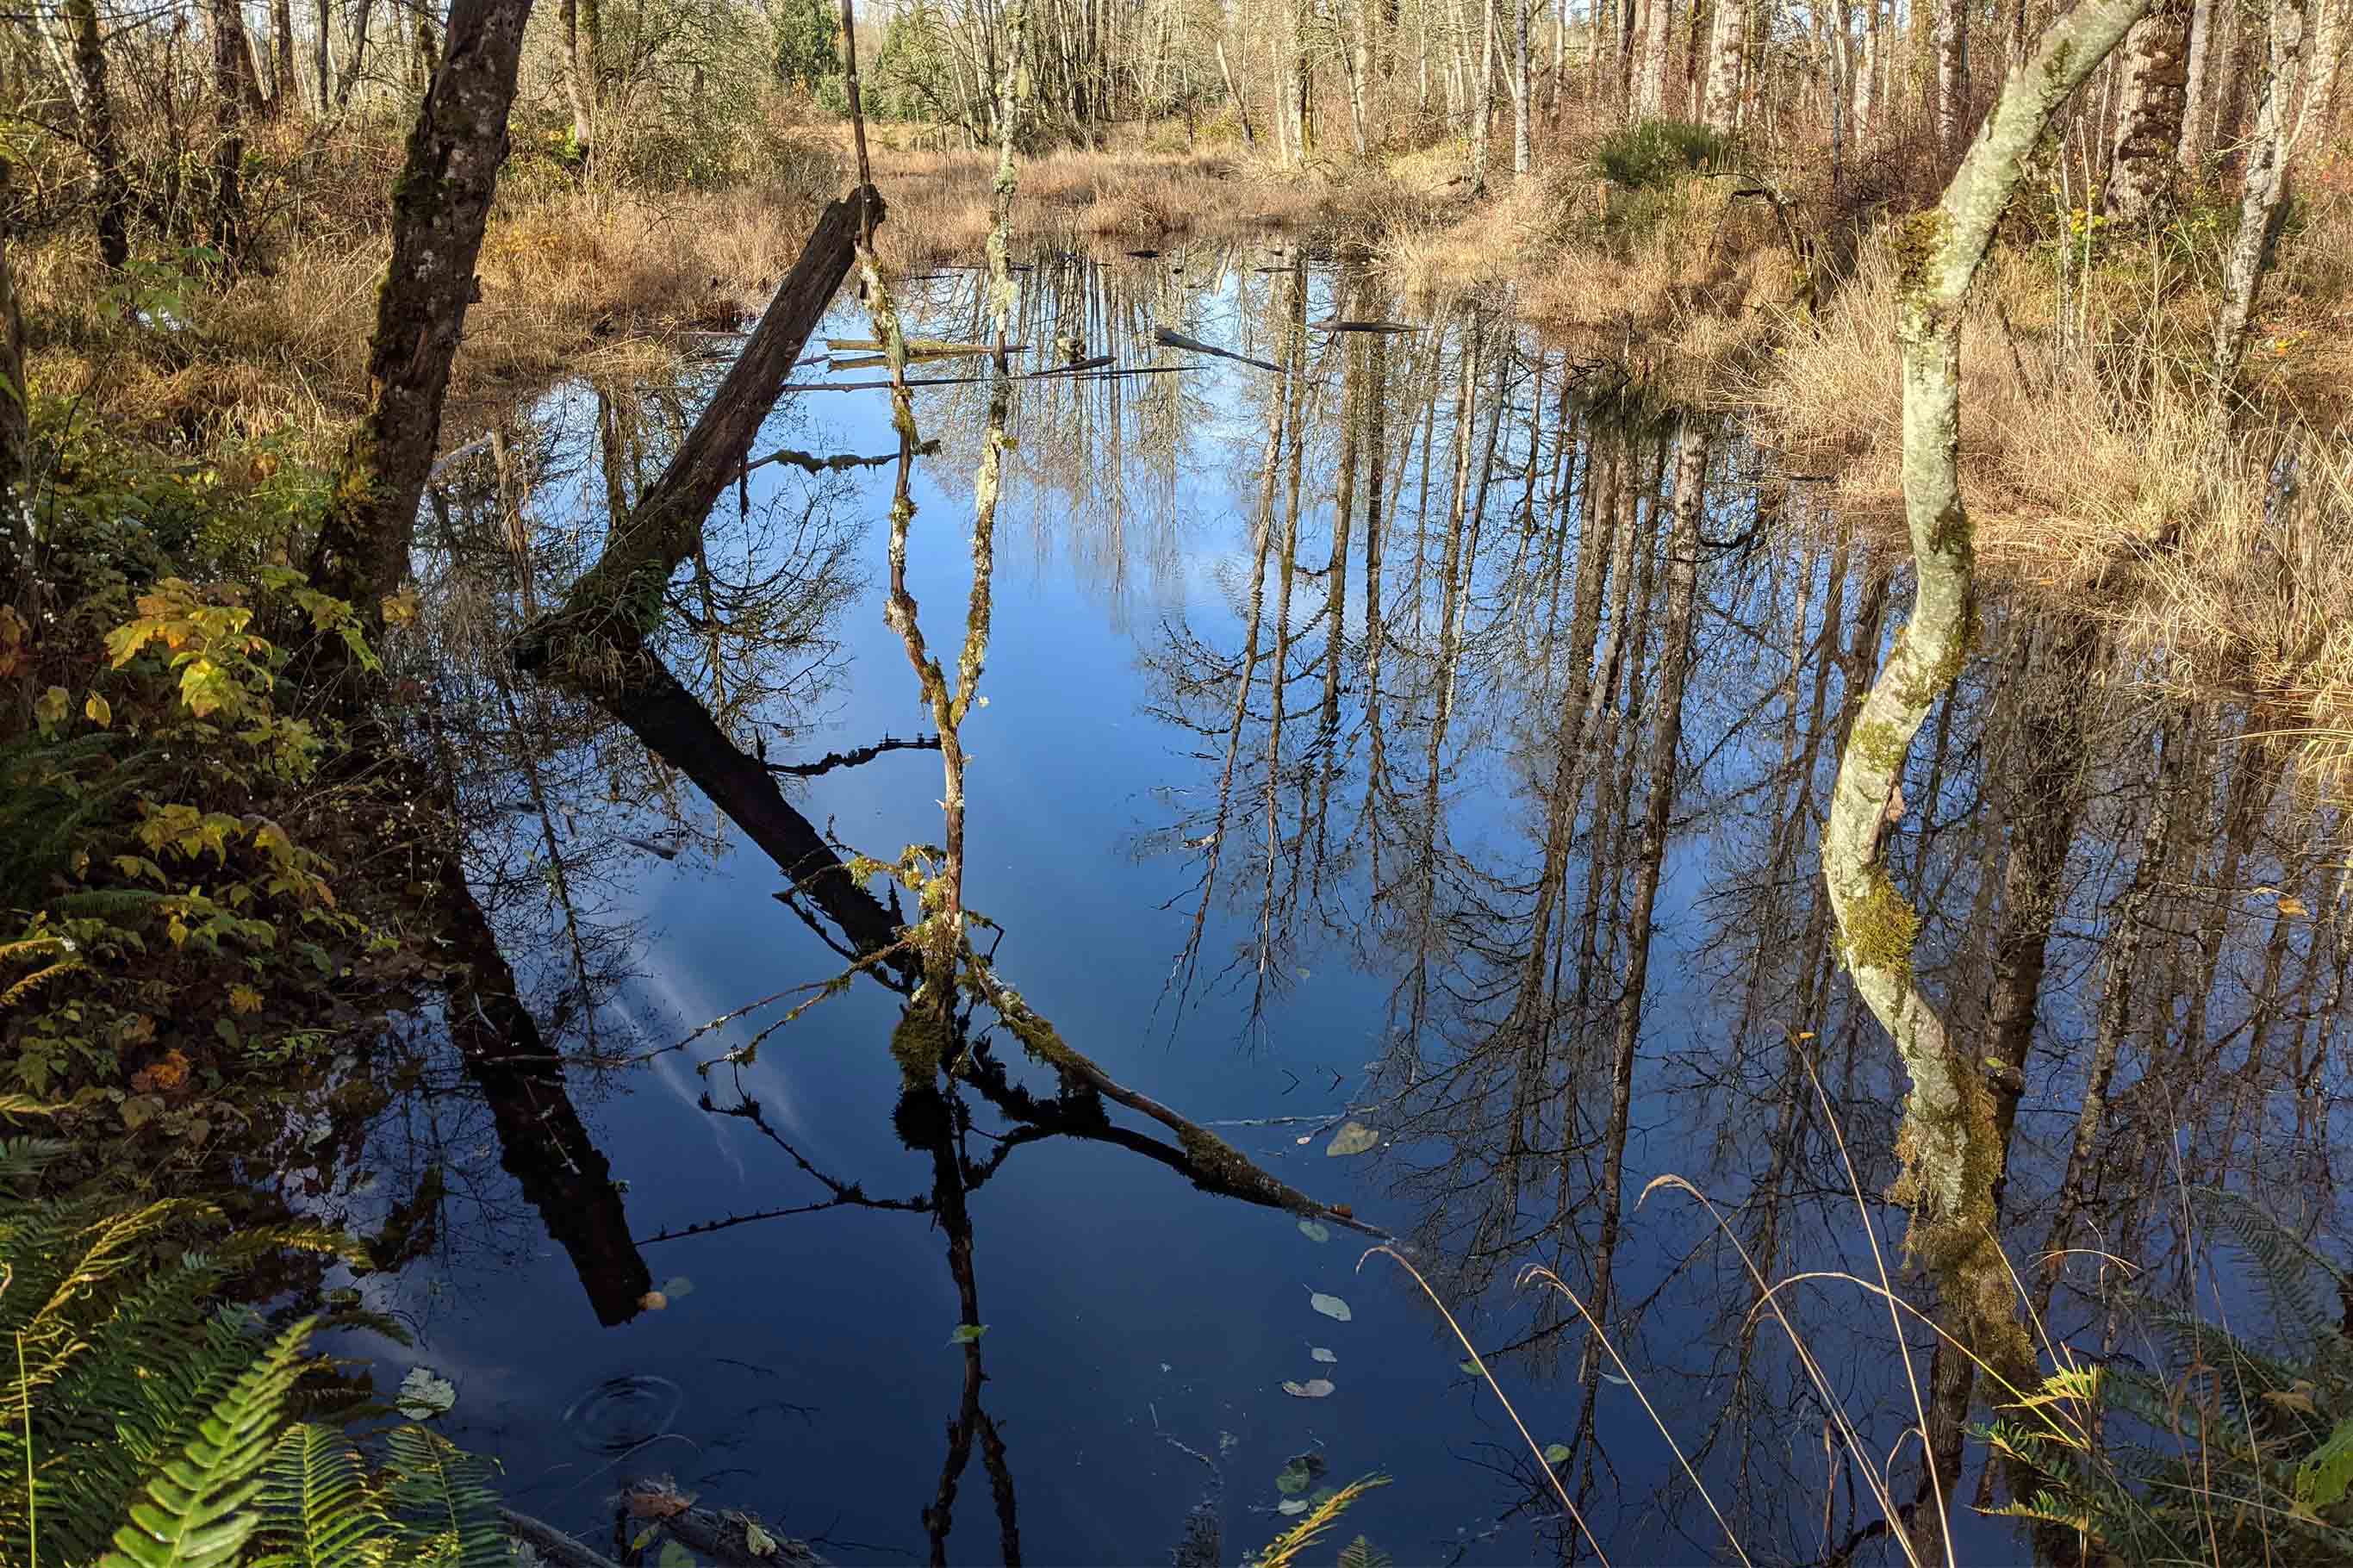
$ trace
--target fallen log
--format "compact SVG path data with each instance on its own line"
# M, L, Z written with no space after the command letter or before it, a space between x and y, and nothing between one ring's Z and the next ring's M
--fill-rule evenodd
M1385 321L1349 321L1334 318L1308 324L1311 330L1337 332L1359 332L1390 334L1417 332L1427 329L1419 325Z
M1279 374L1283 374L1284 366L1212 345L1166 327L1155 328L1155 340L1160 344L1231 360Z

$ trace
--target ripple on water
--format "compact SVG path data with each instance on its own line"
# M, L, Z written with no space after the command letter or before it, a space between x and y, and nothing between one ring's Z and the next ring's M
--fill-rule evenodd
M658 1375L630 1374L602 1381L577 1397L564 1413L563 1420L576 1445L594 1455L619 1456L669 1433L683 1404L683 1393L677 1384Z

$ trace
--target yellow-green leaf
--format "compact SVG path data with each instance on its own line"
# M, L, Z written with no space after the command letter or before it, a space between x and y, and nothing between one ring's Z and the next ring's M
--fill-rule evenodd
M85 704L85 715L90 721L101 728L111 727L111 706L105 698L94 691L89 695Z

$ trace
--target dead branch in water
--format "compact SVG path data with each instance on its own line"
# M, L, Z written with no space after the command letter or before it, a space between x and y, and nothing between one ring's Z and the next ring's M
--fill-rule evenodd
M1284 373L1282 365L1215 346L1166 327L1161 327L1155 330L1155 341L1160 344L1231 360L1279 374Z
M813 763L767 764L770 772L802 777L817 776L839 767L860 765L887 752L902 750L939 750L941 743L939 737L918 735L911 739L900 739L888 736L874 744L847 752L831 753Z

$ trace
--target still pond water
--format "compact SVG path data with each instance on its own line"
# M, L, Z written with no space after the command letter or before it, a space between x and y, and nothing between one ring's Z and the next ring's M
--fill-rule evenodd
M1460 1319L1613 1562L1735 1560L1637 1395L1648 1394L1754 1561L1823 1560L1880 1517L1730 1239L1771 1279L1823 1268L1875 1277L1898 1092L1886 1044L1832 968L1813 845L1847 709L1901 618L1907 581L1821 512L1800 469L1723 424L1627 409L1574 357L1470 309L1415 313L1343 258L1212 246L1105 261L1047 254L1019 277L1025 368L1101 353L1159 374L1022 383L999 531L986 708L970 716L968 906L992 921L997 972L1117 1080L1216 1130L1275 1177L1389 1234ZM610 514L657 473L723 367L725 344L653 384L571 386L505 423L494 446L446 468L422 540L443 755L466 809L473 880L542 1031L575 1065L525 1093L448 1048L448 1017L420 1018L417 1079L325 1183L358 1215L430 1186L435 1226L424 1257L366 1289L417 1330L414 1351L381 1346L381 1382L423 1364L455 1383L450 1436L502 1461L513 1506L606 1542L621 1478L666 1472L712 1506L752 1507L841 1562L1165 1562L1204 1499L1229 1563L1287 1529L1282 1475L1386 1476L1309 1561L1362 1533L1404 1563L1554 1560L1579 1541L1535 1456L1417 1282L1367 1237L1194 1187L1166 1127L1113 1106L1113 1136L1037 1132L966 1089L946 1133L905 1115L889 1040L903 997L865 978L745 1047L847 964L776 868L689 780L592 708L509 672L498 647L596 554ZM2012 1257L2094 1245L2179 1278L2167 1194L2182 1179L2250 1187L2300 1225L2332 1222L2347 964L2342 842L2227 712L2162 705L2080 624L1996 605L1966 688L1915 747L1893 860L1929 914L1919 963L1965 1031L1989 1037L2024 970L2031 1038L2007 1211ZM759 468L673 584L662 657L744 752L797 765L928 731L904 649L881 617L890 469ZM923 387L909 580L935 653L961 641L984 385ZM1928 1344L1852 1285L1820 1280L1783 1298L1872 1453L1894 1450ZM938 755L913 746L781 781L791 805L847 846L884 859L941 837ZM885 392L788 395L754 450L892 452ZM2111 1275L2079 1265L2056 1287L2052 1327L2091 1351L2125 1344ZM964 270L906 284L911 332L977 334L980 280ZM2113 1065L2075 1202L2056 1202L2103 1039ZM1607 1321L1625 1364L1593 1355L1576 1308L1525 1268L1549 1268ZM2018 1561L2014 1537L1981 1522L1961 1535L1968 1561ZM993 1054L1040 1097L1055 1085L998 1029ZM1269 363L1269 369L1155 343L1162 326ZM1683 569L1667 548L1678 494L1701 510ZM864 310L846 295L824 330L864 338ZM1327 1153L1348 1121L1379 1134L1368 1152ZM1409 322L1393 333L1316 330L1332 317ZM808 364L800 383L881 376Z

